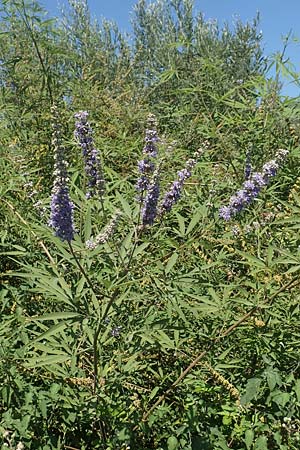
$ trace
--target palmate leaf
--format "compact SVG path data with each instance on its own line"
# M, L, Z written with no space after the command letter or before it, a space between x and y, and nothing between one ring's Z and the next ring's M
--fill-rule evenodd
M33 292L37 292L45 295L45 297L57 302L66 304L74 308L75 304L73 297L72 291L69 285L65 280L59 273L57 269L52 267L48 271L45 266L45 269L33 267L34 266L28 267L24 264L20 264L26 268L27 272L13 272L9 273L10 276L14 276L18 278L24 278L30 280L30 284L32 284L35 286L30 290Z
M124 239L121 244L120 253L121 257L124 258L130 254L130 252L129 252L133 244L132 241L132 239L134 235L134 230L131 230Z
M48 342L50 346L47 352L52 353L56 350L66 350L71 354L71 350L69 346L73 339L73 337L70 342L70 332L74 335L74 328L78 327L78 322L82 322L83 316L73 312L59 312L55 313L51 313L36 317L32 317L29 322L35 322L35 328L39 328L42 332L37 331L36 329L31 332L36 336L28 345L36 349L41 342ZM55 321L54 325L49 327L44 323L49 321ZM65 331L67 330L69 331L66 335Z
M63 330L64 330L66 326L68 326L69 325L65 322L59 322L48 329L48 330L41 334L29 344L35 347L36 347L36 343L41 340L47 340L53 336L57 335L58 334Z
M47 345L43 343L39 342L35 342L33 346L32 344L33 350L32 348L31 354L35 354L32 352L36 352L38 351L43 353L42 357L43 356L48 355L63 355L67 352L62 351L60 346L58 346L57 350L53 345L53 341L51 341L51 343ZM70 352L67 354L71 354Z
M187 302L178 298L178 292L174 291L174 295L169 299L169 301L166 306L166 311L169 315L170 318L174 315L174 311L178 314L178 318L179 316L187 326L189 325L189 321L187 319L186 315L184 314L184 310L190 310L189 306Z
M157 329L156 328L155 333L156 337L158 341L161 346L162 347L166 349L174 349L175 347L174 343L170 338L163 330Z
M210 314L212 313L216 313L219 311L220 307L213 299L211 299L207 296L198 296L193 294L187 293L186 292L185 296L193 299L197 302L193 302L193 306L189 306L190 311L197 317L198 317L199 313L206 313Z

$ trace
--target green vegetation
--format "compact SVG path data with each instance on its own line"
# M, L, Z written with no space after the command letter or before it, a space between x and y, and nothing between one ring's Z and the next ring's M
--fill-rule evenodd
M36 0L2 0L0 44L0 85L1 219L0 434L1 449L145 450L156 449L227 450L298 450L300 445L300 285L299 281L300 259L299 101L281 96L280 76L286 74L296 81L297 75L284 61L284 52L271 59L263 56L257 21L220 28L194 13L192 0L159 0L148 6L145 0L138 1L133 18L133 39L121 34L114 22L94 23L84 0L69 0L69 8L60 20L50 19ZM157 172L147 169L151 182L159 177L161 199L199 148L203 150L189 178L186 174L182 196L167 214L157 215L153 225L142 226L143 203L147 198L147 189L138 201L135 185L142 173L136 162L144 160L145 130L155 123L157 119L158 155L145 162L159 161ZM54 164L63 145L68 162L66 182L74 207L75 239L60 240L49 225ZM105 182L105 194L87 199L85 193L88 182L78 138L73 137L77 111L87 111L93 139L101 157ZM253 200L229 221L223 221L218 212L245 183L245 169L251 164L253 175L274 159L279 149L287 149L289 154ZM118 210L122 213L113 234L108 236L107 226ZM105 230L107 235L92 250L85 245ZM270 66L276 67L276 77L269 76Z

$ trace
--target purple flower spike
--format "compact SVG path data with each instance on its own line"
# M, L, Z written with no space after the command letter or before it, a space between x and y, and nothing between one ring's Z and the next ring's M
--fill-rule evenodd
M180 199L182 190L183 184L182 180L178 181L179 180L175 180L172 184L170 189L169 191L165 193L164 197L160 205L160 214L161 216L165 214L166 213L170 212L174 204Z
M56 178L52 192L51 209L51 215L50 224L55 230L55 235L64 241L70 242L74 237L73 214L73 203L69 200L68 188L60 185Z
M144 202L147 196L147 192L150 188L152 178L155 171L156 166L155 161L158 152L157 148L157 144L160 140L157 133L157 122L155 117L153 114L149 114L147 121L148 128L146 129L145 138L145 145L143 151L145 156L143 160L138 161L138 170L140 174L135 187L138 193L137 200L141 202ZM144 205L143 210L147 209L146 208L144 203Z
M54 179L51 202L51 212L49 224L55 231L55 235L64 241L65 240L69 242L74 238L73 212L74 206L69 197L68 185L67 164L64 153L65 153L64 147L62 146L60 134L60 129L58 121L58 113L56 107L52 107L52 112L54 117L53 130L53 136L52 140L55 151L55 162Z
M157 173L153 175L153 179L147 191L146 197L145 197L142 210L142 222L144 226L149 225L153 225L155 219L157 215L157 207L160 190L159 183L158 175Z
M270 178L275 176L280 166L288 154L288 150L281 149L276 152L275 159L268 162L263 165L262 172L255 172L251 174L250 178L243 183L243 188L230 198L228 206L222 206L219 211L219 215L223 220L228 221L235 215L241 211L258 196L262 188L270 182Z
M262 171L265 178L275 176L279 167L279 166L275 160L272 160L267 163L263 165L263 171Z
M156 118L153 114L149 114L147 122L148 126L146 130L145 142L145 146L143 150L143 153L151 157L156 157L157 155L157 145L156 145L159 141L160 140L157 133L157 122Z
M95 148L92 135L93 133L88 121L87 122L88 112L84 111L80 111L74 115L76 120L75 125L75 130L74 134L81 147L83 156L88 183L88 187L86 197L89 198L99 195L102 200L105 189L105 184L101 162L98 150Z
M203 149L199 149L194 155L194 158L189 159L186 163L185 168L177 172L178 178L174 181L170 187L169 191L166 192L160 204L159 209L159 214L161 217L166 213L170 212L172 208L177 202L180 199L184 183L187 179L191 177L192 171L197 162L197 160L207 147L207 143L205 143Z
M230 220L233 213L232 208L228 206L224 206L220 208L219 213L220 218L221 218L226 221L228 221Z

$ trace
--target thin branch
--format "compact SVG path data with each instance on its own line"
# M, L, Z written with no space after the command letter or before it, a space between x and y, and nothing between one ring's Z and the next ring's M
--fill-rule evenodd
M29 231L32 235L37 241L40 246L41 246L48 258L50 262L53 266L56 266L56 263L52 257L49 251L42 240L38 238L37 234L31 229L28 223L20 214L10 202L2 198L1 201L2 201L9 207L22 223L28 227Z
M45 77L47 88L49 94L51 105L53 102L53 98L51 86L49 79L49 76L41 53L36 39L33 32L32 28L29 23L29 19L27 14L26 9L24 2L22 3L23 9L23 16L21 13L18 9L19 13L22 18L25 25L29 33L36 51L39 60Z
M111 298L111 297L98 289L96 291L87 273L81 264L78 258L75 253L73 248L70 241L69 243L68 241L69 248L72 255L80 271L84 277L89 287L96 297L100 295L107 298Z

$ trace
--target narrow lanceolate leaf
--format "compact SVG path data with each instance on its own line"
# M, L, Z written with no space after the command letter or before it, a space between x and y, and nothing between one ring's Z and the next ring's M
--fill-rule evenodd
M184 237L185 233L185 221L183 217L178 213L176 215L178 221L179 229L179 233L181 237Z
M63 322L65 321L61 322L60 322L51 327L45 332L43 333L35 339L32 342L33 345L37 342L41 340L47 340L51 337L57 334L58 334L68 326L67 322Z
M170 273L175 265L179 256L177 252L173 253L171 257L170 257L168 261L165 269L165 273L166 275Z
M66 354L62 354L60 355L52 355L43 357L31 358L30 361L24 363L24 366L28 368L33 368L55 364L61 364L71 359L73 357L71 356Z
M245 252L241 251L236 251L236 253L242 256L245 261L246 259L247 264L255 266L259 268L266 268L266 266L265 262Z
M143 243L136 247L136 248L133 254L133 257L137 257L139 254L143 253L143 252L150 244L150 242L147 242Z
M129 204L125 198L123 197L117 191L117 193L116 195L122 206L123 210L125 214L128 218L132 218L132 210Z
M53 320L68 319L76 319L80 320L84 317L80 314L75 312L58 312L54 313L51 313L40 316L34 316L29 319L29 320L36 321Z
M188 235L200 221L203 218L203 214L199 211L197 211L193 216L188 226L186 231L186 235Z

